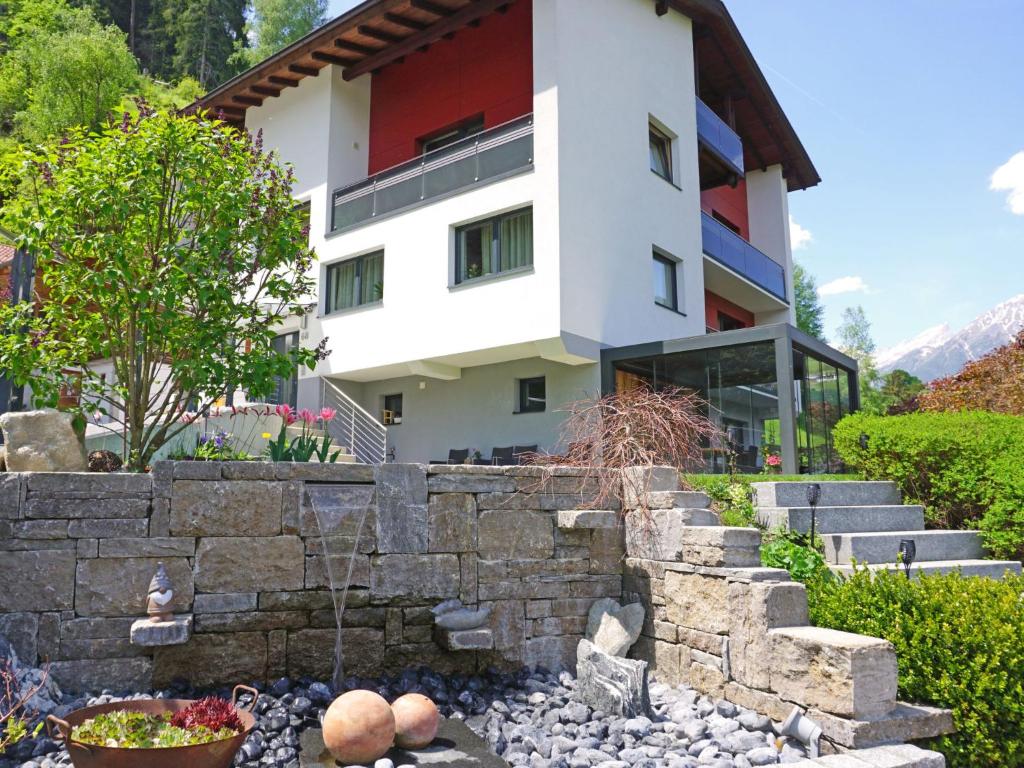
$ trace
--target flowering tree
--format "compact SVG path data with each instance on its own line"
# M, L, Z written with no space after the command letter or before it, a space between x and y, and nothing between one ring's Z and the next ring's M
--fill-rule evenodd
M123 429L129 468L144 469L156 451L188 426L184 411L201 412L231 391L243 388L253 400L271 393L275 377L292 375L297 365L314 366L324 347L281 353L274 350L275 327L282 319L304 313L312 288L307 230L291 196L292 172L262 150L262 142L205 114L185 116L142 110L97 134L78 130L55 145L26 151L22 161L23 192L3 210L3 226L17 234L18 244L36 257L37 294L32 302L0 307L0 371L31 387L37 405L56 405L62 388L81 389L84 414L102 413Z

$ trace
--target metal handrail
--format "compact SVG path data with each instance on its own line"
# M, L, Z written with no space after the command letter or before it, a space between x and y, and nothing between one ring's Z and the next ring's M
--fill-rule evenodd
M699 142L716 153L723 160L742 176L745 172L743 146L742 141L738 134L705 103L697 97L697 130Z
M423 155L415 159L389 168L359 181L335 189L332 195L332 211L331 230L335 231L405 209L484 181L493 180L524 170L532 165L533 115L528 115L489 129ZM530 139L528 150L509 167L500 167L482 176L481 157L492 151L524 139ZM430 174L469 160L474 162L472 178L452 179L434 189L428 189ZM339 225L337 213L340 207L368 199L354 221ZM379 194L417 180L420 188L412 187L405 196L382 203Z
M739 235L702 210L702 251L715 261L730 269L784 302L788 302L784 267L773 260Z
M327 424L327 429L332 438L348 447L352 454L360 461L367 464L382 464L386 461L387 445L387 428L336 385L325 378L321 377L321 407L332 407L337 413L335 419Z

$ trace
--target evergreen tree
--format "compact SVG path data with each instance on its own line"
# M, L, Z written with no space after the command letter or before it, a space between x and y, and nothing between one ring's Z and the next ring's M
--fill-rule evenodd
M815 278L799 264L794 263L793 281L794 285L796 321L799 329L808 334L823 341L827 340L824 333L824 308L820 303Z
M164 31L174 44L171 66L176 76L193 76L206 91L237 74L238 66L231 58L237 47L245 46L245 0L164 0L163 17Z
M246 66L252 66L267 58L320 26L324 23L327 7L327 0L252 0L252 18L248 28L247 38L252 44L252 48L242 48L235 59Z

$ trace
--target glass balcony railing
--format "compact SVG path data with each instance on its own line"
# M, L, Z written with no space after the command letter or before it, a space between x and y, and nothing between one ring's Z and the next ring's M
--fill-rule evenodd
M531 168L533 163L533 121L531 115L479 133L335 191L332 200L332 233L364 224L382 216L399 212L478 185L495 181Z
M780 299L788 303L784 268L727 227L706 213L702 212L702 230L703 250L709 257Z
M742 140L708 105L698 98L697 103L697 126L698 140L701 145L712 152L741 176L744 174L744 157Z

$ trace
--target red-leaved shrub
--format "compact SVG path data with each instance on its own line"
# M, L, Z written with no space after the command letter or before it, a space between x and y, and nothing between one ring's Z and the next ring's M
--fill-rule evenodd
M171 724L179 728L188 729L204 726L215 732L225 728L241 732L244 728L233 705L227 700L214 696L210 696L198 700L186 708L177 712L172 716Z

